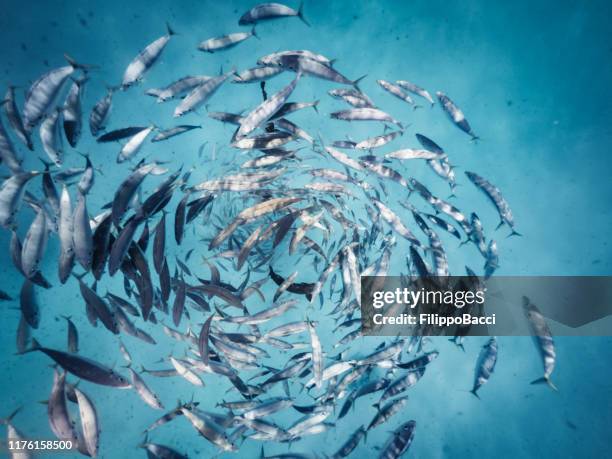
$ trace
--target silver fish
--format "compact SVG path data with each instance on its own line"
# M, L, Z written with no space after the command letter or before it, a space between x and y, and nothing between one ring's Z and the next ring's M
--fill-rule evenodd
M467 134L471 136L472 140L477 140L480 138L475 135L473 131L463 113L455 104L450 98L443 93L438 91L436 94L441 105L443 109L448 116L454 124Z
M196 110L207 102L216 92L227 79L234 74L233 69L232 71L212 78L201 84L191 91L175 109L173 115L175 118L180 117L188 113Z
M86 77L73 82L69 90L64 103L62 111L64 132L69 143L74 148L75 148L81 135L82 127L82 107L81 100L83 93L83 86L87 79Z
M389 82L385 80L380 79L376 81L380 86L388 92L401 100L405 101L411 105L415 105L413 99L407 94L397 85Z
M479 399L477 392L489 379L494 370L497 361L498 347L496 338L492 337L482 348L478 358L475 370L475 378L473 387L471 393Z
M430 93L426 90L415 84L405 80L399 80L395 83L402 88L408 90L408 91L425 99L433 106L435 103Z
M142 378L131 368L129 368L130 376L131 374L132 385L142 400L148 405L155 409L164 409L163 405L160 401L158 397L155 393L151 391Z
M73 73L78 68L86 68L76 62L66 55L64 55L70 65L54 69L44 74L35 81L29 89L25 101L23 111L23 119L25 130L29 133L39 123L48 111L57 97L64 83Z
M286 71L282 67L276 66L262 66L245 70L237 73L231 83L253 83L267 80Z
M112 108L112 99L115 89L116 88L109 88L106 95L99 100L94 106L90 114L89 121L90 132L94 137L98 135L100 131L104 130Z
M49 158L53 161L53 163L59 166L62 164L62 154L63 156L60 128L60 116L61 110L58 108L45 118L40 127L40 136L42 145Z
M531 384L545 383L551 388L556 391L557 387L553 384L550 378L554 370L556 361L556 354L554 341L552 335L545 318L539 310L527 297L523 297L523 309L532 329L536 343L541 354L544 368L544 376L535 380Z
M257 62L258 65L271 65L280 66L283 58L287 56L301 57L316 61L331 67L333 64L334 60L328 58L320 54L307 50L288 50L270 54L262 57Z
M23 243L21 255L21 264L23 272L26 277L31 278L38 272L38 266L43 257L47 242L48 236L47 220L46 213L43 208L40 208L27 233Z
M255 6L242 15L239 20L239 25L255 24L262 21L286 17L297 17L308 26L311 26L304 17L303 12L303 5L301 2L297 11L285 5L278 3L262 3Z
M157 89L150 89L146 91L146 94L157 98L157 103L162 103L180 96L210 80L213 77L202 75L196 76L187 76L180 79L163 88Z
M259 105L248 114L242 118L240 127L235 135L236 140L247 136L253 131L268 121L283 105L294 90L302 74L298 73L293 81L284 88L270 97Z
M73 243L75 258L87 272L91 267L93 251L93 237L88 214L85 196L79 193L73 215Z
M23 144L27 146L28 149L33 151L33 144L29 133L25 128L23 121L18 108L15 96L15 86L10 86L7 90L4 101L5 112L10 125L17 136Z
M91 400L78 388L74 387L74 392L76 396L78 404L84 443L85 448L91 457L96 457L98 452L100 431L98 421L97 411Z
M330 113L330 118L347 121L374 121L389 122L396 125L401 129L403 129L403 124L387 113L381 110L374 108L356 108L354 109L346 110Z
M253 36L259 38L256 33L254 26L250 32L240 32L209 39L202 42L197 46L199 50L211 53L222 50L231 48Z
M505 223L510 227L512 231L510 235L521 235L514 228L515 224L512 212L507 202L499 189L487 180L475 173L466 170L465 175L481 190L482 190L495 206L497 209L501 220L498 226L498 228Z
M133 85L141 80L146 72L153 66L158 59L171 38L175 33L167 23L167 34L159 38L151 43L138 54L128 65L124 73L122 81L122 88L125 89Z
M149 135L155 128L155 126L150 126L143 129L139 132L132 136L128 141L121 149L117 157L117 163L121 163L131 158L139 152L143 145L146 139Z
M62 193L60 199L60 208L58 232L60 241L60 253L58 271L59 279L62 284L66 283L74 265L74 244L73 240L74 224L72 213L72 206L70 200L70 194L65 184L62 186Z
M0 121L0 163L4 163L10 170L14 174L22 172L21 163L22 163L22 159L18 157L15 149L7 133L1 120Z
M379 455L379 459L399 459L408 449L413 441L416 425L416 421L411 420L401 425L392 433L390 438L381 451Z

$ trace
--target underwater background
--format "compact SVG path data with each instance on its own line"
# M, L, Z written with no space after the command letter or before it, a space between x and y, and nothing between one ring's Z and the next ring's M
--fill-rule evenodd
M235 48L215 54L202 53L195 48L204 39L241 30L237 18L255 3L240 1L109 1L102 2L1 0L0 88L16 84L22 92L43 72L64 64L62 54L68 53L78 61L99 66L90 76L83 101L85 116L110 85L118 84L126 65L146 45L164 33L166 20L178 32L140 86L115 94L110 126L171 125L173 104L159 104L143 93L146 88L161 87L187 74L208 74L254 66L259 56L286 49L307 49L338 59L334 66L352 79L368 74L359 87L410 127L396 145L412 143L414 132L423 132L445 147L457 168L459 202L478 212L486 231L497 239L500 255L499 275L611 275L612 183L612 36L609 32L612 10L611 2L543 1L490 2L486 1L308 1L303 10L312 27L290 18L257 25L260 40L250 39ZM370 433L350 457L371 457L399 424L413 418L419 424L407 457L603 457L609 455L612 420L612 343L611 337L557 338L557 364L553 378L560 392L528 383L542 374L540 359L530 337L500 337L497 369L479 393L481 401L470 395L476 358L487 337L467 338L464 352L443 338L433 338L426 348L441 351L419 384L409 390L409 401L402 411ZM0 418L23 405L14 422L29 438L52 439L44 404L52 382L51 361L40 352L14 356L19 304L4 302L0 314ZM36 339L48 347L64 349L67 327L60 315L70 315L79 329L81 354L120 368L124 364L118 349L118 338L88 325L76 278L61 286L56 280L58 243L52 238L42 268L55 287L37 293L42 316ZM247 159L239 151L212 146L227 144L234 129L206 117L204 109L181 120L203 128L161 143L148 144L139 155L170 162L170 167L193 167L192 184L223 173L233 162ZM120 391L83 382L82 386L95 402L101 423L100 458L144 457L142 430L162 413L151 410L131 391ZM362 138L381 133L371 125L330 121L328 114L343 107L324 93L336 85L310 78L302 80L291 101L321 100L318 117L308 109L291 118L307 131L327 139ZM379 79L409 79L433 92L444 91L461 107L481 141L474 143L448 121L439 106L415 110L384 92L375 82ZM267 455L290 451L332 455L356 428L374 416L373 399L363 399L328 432L292 444L265 444ZM77 151L88 152L100 173L87 201L90 214L97 214L129 171L116 165L117 144L97 144L86 131ZM154 431L148 440L170 445L192 457L259 457L261 443L248 439L237 453L221 453L196 433L182 418ZM219 400L236 398L218 378L203 376L207 387L195 390L180 378L146 378L168 408L192 397L211 411ZM499 187L512 207L520 236L506 239L507 227L492 233L499 220L493 207L464 177L463 170L475 170ZM209 103L209 111L247 111L262 100L258 85L225 85ZM135 361L152 368L174 351L173 345L158 328L149 330L160 342L152 348L130 338L121 338ZM9 231L0 230L0 288L17 298L22 279L8 257ZM206 278L208 269L198 261L209 252L193 229L179 249L170 241L167 252L181 256L195 248L190 266ZM453 250L447 238L451 272L482 263L475 247ZM401 171L425 182L444 197L449 191L423 164L409 163ZM363 337L352 343L352 352L371 353L385 338ZM405 254L394 254L390 275L405 272ZM282 75L268 82L268 93L281 89L293 76ZM333 351L332 324L323 324L323 347ZM98 288L121 293L121 281L107 277ZM22 238L34 213L23 210L18 221ZM82 157L67 150L65 167L82 165ZM37 156L22 149L29 168L41 168ZM232 271L221 273L224 281L238 285L243 279ZM284 411L274 418L286 423L297 417ZM280 259L276 265L288 275L292 269ZM302 270L305 280L316 281L317 274ZM310 317L325 322L317 307ZM203 162L196 152L206 140ZM295 311L295 320L304 319L302 311Z

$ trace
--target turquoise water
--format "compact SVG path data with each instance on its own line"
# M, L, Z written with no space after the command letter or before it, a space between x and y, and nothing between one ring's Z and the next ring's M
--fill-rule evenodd
M499 241L500 275L610 275L612 254L610 243L612 184L610 179L612 48L608 27L612 14L608 2L514 2L506 5L483 1L443 2L306 2L305 14L312 28L293 18L258 25L260 40L251 39L230 50L211 55L197 51L196 45L204 39L244 29L236 24L250 2L107 2L95 6L79 2L35 2L26 9L23 2L4 0L0 28L4 46L0 61L1 83L19 85L18 94L43 72L63 64L64 51L79 61L100 66L91 74L83 101L86 113L105 92L105 86L118 84L126 66L141 48L163 34L165 20L180 34L172 38L161 59L138 87L116 93L110 128L152 123L170 128L174 103L157 105L143 90L165 85L186 74L216 75L221 69L254 67L257 57L285 49L309 49L336 59L335 67L351 79L368 75L359 86L383 108L408 125L407 133L392 146L417 146L412 135L421 131L443 146L458 169L457 205L467 212L477 211L487 233ZM557 367L553 376L560 392L528 383L542 374L540 360L530 338L500 338L497 369L477 400L470 395L475 361L486 338L469 338L465 354L443 339L433 339L426 347L441 351L421 382L409 391L410 400L402 412L369 434L352 457L370 457L399 424L413 418L419 423L408 457L592 457L609 455L609 432L612 425L611 338L557 338ZM41 354L14 355L18 303L3 303L0 339L2 358L0 417L23 405L13 423L30 438L52 438L44 406L36 402L46 399L51 387L50 359ZM80 353L121 369L117 338L88 324L75 279L60 287L56 279L57 239L52 236L42 268L55 288L37 293L43 319L34 336L47 347L64 349L67 328L59 315L71 315L80 330ZM203 128L168 141L146 145L139 157L169 161L168 168L195 166L190 184L225 173L248 157L226 146L234 129L207 118L203 109L180 120ZM137 447L143 439L142 430L161 414L147 407L132 391L117 391L83 382L82 387L96 404L101 423L100 458L145 456ZM330 121L328 113L348 107L324 94L335 84L305 77L290 100L309 101L320 99L319 116L307 109L290 118L307 131L327 141L380 135L380 125ZM443 90L462 108L481 141L476 144L447 120L439 106L415 110L384 92L375 82L379 79L409 79L433 92ZM96 215L128 173L128 165L115 165L118 144L97 145L85 127L77 151L88 152L100 173L88 198L89 213ZM206 388L196 390L181 378L146 378L168 408L192 397L210 411L221 398L237 399L237 393L224 394L229 385L219 377L204 375ZM372 398L358 400L355 410L325 433L296 442L289 451L332 455L356 428L373 417ZM474 170L498 185L510 203L522 238L506 239L507 227L494 232L498 219L495 210L464 177L463 170ZM149 440L172 446L192 457L213 457L219 453L182 418L152 432ZM209 111L248 111L262 100L258 85L226 85L209 101ZM146 327L160 342L154 348L127 337L122 338L134 361L152 367L173 352L180 356L184 348L165 338L158 326ZM198 260L210 254L201 239L215 233L210 227L194 225L179 249L169 236L168 253L182 257L194 248L190 266L202 277L210 273ZM465 264L481 268L481 257L473 246L455 249L455 240L445 237L452 272L460 272ZM407 162L397 169L426 183L434 192L446 197L448 189L424 164ZM310 310L292 311L291 320L302 320L305 314L320 321L323 346L331 355L338 337L331 334L332 325L318 309ZM17 298L22 279L6 255L1 263L2 289ZM374 350L382 338L361 338L354 342L350 352L366 354ZM234 457L259 457L260 443L248 439ZM391 273L405 272L405 244L394 252ZM100 291L122 292L122 281L118 275L99 284ZM293 78L292 73L269 80L268 93L276 92ZM23 238L33 214L24 207L19 219L19 233ZM34 155L22 149L29 169L39 168L40 146ZM83 160L66 145L66 167L82 165ZM291 260L276 256L275 264L286 276L292 272ZM310 265L300 265L301 280L314 281L318 277ZM244 278L231 270L220 272L224 281L238 285ZM284 426L297 419L296 412L283 412L273 418ZM287 444L266 444L266 454L288 452ZM5 254L11 234L1 230L0 246ZM286 358L277 354L266 364L282 366ZM202 322L195 311L191 314L196 330ZM269 282L263 292L271 296L276 288ZM149 192L159 180L154 178L145 187ZM196 153L206 140L202 161ZM263 309L253 297L253 310ZM224 215L220 204L214 212ZM302 394L300 404L310 401Z

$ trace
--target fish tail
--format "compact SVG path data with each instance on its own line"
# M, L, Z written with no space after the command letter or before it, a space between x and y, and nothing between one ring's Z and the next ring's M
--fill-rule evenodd
M381 401L377 402L373 404L372 403L372 407L376 408L377 411L380 411L380 402Z
M254 25L251 30L251 33L255 38L260 39L259 35L256 33L256 29L255 25Z
M166 22L166 26L167 32L169 36L177 35L177 34L171 27L169 23L170 22Z
M358 85L363 79L367 77L367 74L364 74L364 75L351 82L352 86L356 89L361 92L361 90Z
M476 391L476 389L473 389L469 392L472 394L478 399L480 400L480 398Z
M314 102L312 106L313 110L318 114L319 113L318 109L318 105L320 101L321 100L318 100L314 101Z
M65 53L64 57L69 64L71 66L77 69L82 69L80 70L86 71L99 68L99 67L95 65L85 64L80 63L73 59L72 57Z
M303 8L303 2L301 2L298 11L298 17L309 27L311 27L311 25L306 19L304 15Z
M555 391L558 391L558 389L548 376L544 376L542 377L537 379L531 382L530 384L534 385L535 384L540 384L544 383L548 385L549 387Z
M497 230L504 225L504 220L501 220L497 226L496 226L495 230Z
M518 236L522 237L522 234L513 229L512 229L511 233L507 236L508 238L514 236Z
M16 355L24 354L32 352L39 350L42 346L40 344L35 338L31 338L31 347L28 349Z
M14 417L21 411L22 407L23 406L20 406L17 408L5 418L1 418L0 420L0 424L5 424L5 425L9 424Z

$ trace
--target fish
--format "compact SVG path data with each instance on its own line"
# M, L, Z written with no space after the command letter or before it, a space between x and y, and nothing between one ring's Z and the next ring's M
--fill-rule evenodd
M445 156L444 154L440 154L436 152L431 152L427 150L419 149L402 149L389 153L385 154L385 158L391 158L400 160L419 159L434 160L438 160L444 158Z
M83 440L85 449L91 457L96 457L98 452L99 444L100 430L98 420L97 410L89 397L79 389L74 386L74 391L78 404L82 430L83 434Z
M316 331L314 323L308 320L308 329L311 341L313 370L315 382L315 387L320 388L323 381L323 360L321 343Z
M408 400L408 396L404 396L393 400L388 403L379 409L367 428L368 431L383 423L388 421L394 415L404 408Z
M60 207L58 231L60 242L60 254L58 266L58 276L61 284L65 284L69 277L74 265L74 257L75 259L73 235L74 228L70 194L66 185L64 183L60 199Z
M317 53L307 50L287 50L273 53L262 57L257 60L257 65L272 66L280 66L282 63L282 59L287 56L301 57L319 62L327 66L332 67L334 62L334 60Z
M188 459L188 456L182 454L170 447L164 445L148 442L146 442L138 446L148 451L147 452L148 457L155 459L155 458L162 459Z
M17 106L15 94L15 87L10 85L5 94L4 103L5 113L11 127L19 139L29 150L33 151L34 149L33 143L29 132L25 128L22 117Z
M244 70L238 73L236 73L232 83L247 84L266 81L284 72L286 70L279 66L260 66ZM210 112L208 116L211 116Z
M400 129L404 129L403 124L384 111L374 108L356 108L348 110L344 110L331 113L330 116L333 119L348 121L374 121L387 122L397 125Z
M39 327L40 319L40 309L35 297L34 284L29 280L25 278L20 291L20 308L22 317L29 327L36 329Z
M180 410L198 432L202 436L217 447L223 451L236 451L237 447L229 441L222 428L215 423L210 419L205 419L204 417L196 415L193 411L185 407L181 407Z
M83 93L83 87L88 78L83 78L74 81L70 87L62 109L63 123L64 132L67 140L71 147L75 148L81 135L82 127L82 105L81 100Z
M44 353L56 362L63 369L79 378L83 379L96 384L123 389L129 388L130 384L127 379L113 370L91 359L52 349L41 346L35 339L32 339L32 347L26 353L37 351Z
M523 299L523 309L534 335L534 339L542 358L544 369L544 376L535 380L530 384L535 384L546 383L552 390L559 391L551 380L551 376L554 370L556 362L556 353L554 340L545 318L536 306L532 303L530 299L524 296Z
M498 347L496 338L492 336L482 348L478 358L475 370L475 378L473 387L471 393L478 398L480 398L477 392L482 386L488 382L494 370L497 361Z
M379 455L379 459L399 459L409 448L414 438L416 425L416 421L411 420L399 426L396 430L392 432L391 436L388 441L383 447Z
M409 81L405 80L397 80L396 82L397 86L407 90L412 93L421 97L427 100L431 105L431 106L435 105L435 101L429 92L421 87Z
M293 81L284 88L263 102L241 119L240 126L235 135L236 140L247 136L256 129L265 123L284 105L288 98L294 90L302 74L298 73Z
M23 109L23 121L25 130L29 133L44 117L50 109L68 78L78 69L86 70L90 67L78 63L68 56L64 55L69 65L51 70L40 76L31 86L27 92Z
M398 130L390 133L366 139L356 143L354 147L356 149L364 149L369 150L383 146L390 142L399 136L403 135L403 130ZM393 154L388 154L384 157L396 157L391 155Z
M311 59L300 55L290 54L280 55L278 63L283 68L291 70L297 73L301 73L332 82L352 86L358 88L359 83L367 76L365 75L353 80L351 80L333 68L316 60Z
M4 163L10 170L14 174L22 172L22 159L18 157L17 153L13 145L11 140L8 135L1 120L0 121L0 163Z
M50 396L47 402L47 410L50 427L56 437L60 440L69 441L76 445L78 442L78 435L75 429L68 410L65 395L66 385L65 381L66 373L61 373L55 369L54 371L53 384Z
M128 65L124 72L122 80L121 87L124 90L141 81L143 77L157 61L172 37L175 33L168 24L166 24L167 34L157 39L145 47Z
M198 46L198 50L211 53L231 48L253 36L259 38L256 33L254 26L250 32L238 32L214 38L211 38L202 42Z
M380 79L376 81L383 89L399 99L404 101L411 105L415 105L414 100L407 94L402 90L400 86L392 83L385 80Z
M203 105L212 97L228 78L235 74L233 70L229 72L209 79L193 89L181 102L174 110L173 117L176 118L186 115L186 114L196 110Z
M68 327L67 336L67 346L68 352L75 354L78 353L78 344L79 340L78 331L76 325L72 322L71 317L67 316L62 316L66 321Z
M132 368L128 368L131 377L132 385L140 397L146 404L155 409L161 410L165 408L156 394L151 391L139 374L135 372Z
M193 76L189 75L175 81L164 88L156 89L150 89L145 92L145 94L156 97L157 103L165 102L176 98L190 91L213 78L205 75L199 75Z
M151 142L156 142L163 141L176 136L195 129L201 129L202 126L198 125L180 125L167 129L161 131L151 139Z
M100 132L104 130L112 109L112 103L113 95L116 89L110 86L107 91L106 95L96 102L89 116L89 124L91 135L97 137Z
M58 108L49 115L46 116L40 127L40 137L43 148L47 155L56 166L61 166L63 153L60 129L60 118L61 110Z
M40 208L37 212L36 216L32 222L24 240L21 253L21 267L25 276L30 279L38 272L38 267L43 257L46 247L48 239L47 217L44 209Z
M93 254L93 235L91 230L85 195L79 194L77 198L77 202L73 214L73 245L75 258L83 268L87 271L91 269Z
M436 95L444 111L452 122L461 130L471 136L473 141L479 140L479 137L474 134L470 125L462 111L459 108L449 97L442 92L438 91Z
M338 450L336 453L331 456L331 459L341 459L349 456L355 449L360 443L362 438L366 438L367 431L362 424L347 440Z
M253 7L242 15L239 20L239 25L245 25L254 24L263 21L287 17L297 17L308 26L310 26L303 13L303 3L301 3L297 11L285 5L278 3L262 3Z
M469 180L484 193L496 207L500 216L500 223L498 224L498 228L502 226L505 222L511 229L511 233L510 236L515 235L521 236L515 229L515 224L513 214L508 203L499 189L490 182L474 172L466 171L465 173Z
M104 143L121 140L125 138L132 137L147 128L146 126L129 126L131 127L117 129L106 133L97 138L96 141L99 143Z
M121 163L125 161L130 159L138 153L142 147L146 139L151 133L155 128L155 126L150 126L141 130L132 136L128 141L121 149L116 159L117 163Z

